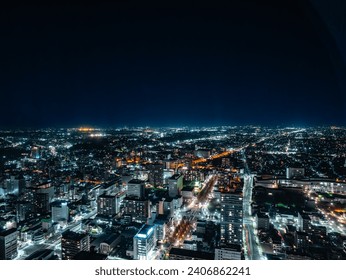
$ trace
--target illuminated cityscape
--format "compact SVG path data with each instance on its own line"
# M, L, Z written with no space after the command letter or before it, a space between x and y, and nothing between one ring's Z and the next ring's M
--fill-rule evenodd
M346 260L346 0L278 0L177 1L99 0L92 3L88 1L45 1L41 3L7 1L0 9L0 89L1 99L0 120L0 260L133 260L131 265L149 260L262 260L267 264L271 260ZM222 275L218 269L196 267L196 275ZM244 268L236 269L235 274L244 275Z
M216 127L195 127L163 128L141 127L110 129L91 127L51 129L1 130L0 138L0 259L32 260L69 259L115 260L120 259L136 260L201 259L221 260L324 259L346 259L346 127L301 127L220 126Z

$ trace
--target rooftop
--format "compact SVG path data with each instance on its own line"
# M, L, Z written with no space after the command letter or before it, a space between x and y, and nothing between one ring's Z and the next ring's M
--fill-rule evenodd
M237 244L224 244L219 246L221 247L217 249L219 249L231 251L234 251L241 252L241 246Z
M153 232L154 228L154 226L147 225L143 225L142 227L135 236L135 237L140 238L145 238Z
M82 239L88 235L86 234L77 233L69 230L67 231L65 231L62 235L62 237L63 239L67 239L71 240L78 241Z
M17 229L15 228L11 228L11 229L0 232L0 236L3 236L4 237L9 235L17 231Z
M175 174L168 179L172 180L176 180L183 176L184 175L179 174Z

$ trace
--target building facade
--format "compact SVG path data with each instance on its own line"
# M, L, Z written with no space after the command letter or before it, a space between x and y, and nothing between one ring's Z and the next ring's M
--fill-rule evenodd
M146 223L147 219L151 217L150 205L150 201L149 200L126 197L123 201L124 209L124 213L125 215L129 215L132 217L132 221L138 222L141 223Z
M114 216L118 214L120 210L119 200L116 195L110 195L102 194L104 195L100 195L97 199L97 211L98 215L100 215L110 217Z
M180 195L181 191L183 187L183 175L177 174L174 175L168 179L168 195L173 198L179 195Z
M70 260L74 258L79 252L84 251L90 251L90 238L88 234L82 234L73 232L69 230L62 234L61 242L62 258L64 260Z
M220 195L221 212L220 225L221 235L220 233L221 242L228 244L237 244L242 245L243 220L243 199L242 192L221 192Z
M155 245L156 241L155 234L155 228L154 226L144 225L138 232L134 237L133 240L134 260L149 260L153 258Z
M242 258L242 253L241 246L236 244L229 244L227 245L223 245L215 249L215 260L241 260Z
M145 182L141 180L137 179L133 179L129 181L128 184L127 196L130 197L139 199L143 199L145 196Z
M51 204L52 218L52 222L68 222L69 218L69 209L66 201L55 201Z
M10 260L16 258L18 254L17 249L17 230L13 228L2 232L0 232L0 260Z
M164 185L163 184L163 177L164 169L162 164L157 163L153 164L149 164L147 167L147 168L149 171L148 179L149 183L155 187Z

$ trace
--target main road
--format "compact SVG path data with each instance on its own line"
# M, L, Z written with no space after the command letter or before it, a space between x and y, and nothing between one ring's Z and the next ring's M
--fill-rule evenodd
M245 176L244 174L243 197L243 239L245 258L251 260L259 260L263 258L261 251L255 231L253 224L253 219L251 213L252 192L253 188L253 180L254 176L250 172L247 164L245 154L243 149L242 153L244 165L244 170Z

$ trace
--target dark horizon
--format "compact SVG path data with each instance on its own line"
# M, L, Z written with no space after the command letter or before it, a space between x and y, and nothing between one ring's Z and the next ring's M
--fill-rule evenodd
M140 125L117 125L113 126L109 125L85 124L68 125L56 126L40 126L32 127L34 126L18 127L10 127L4 128L0 127L0 132L11 131L11 132L20 131L48 130L50 129L54 130L65 129L79 129L86 128L94 130L108 130L137 129L141 128L146 129L181 129L185 128L198 129L219 128L223 127L227 128L238 127L238 128L255 127L266 129L281 129L292 128L296 129L323 128L327 128L346 129L346 125L330 124L318 124L314 125L302 124L271 124L273 125L254 124L248 123L250 124L220 124L214 125L210 124L206 125L201 124L197 125L191 124L183 124L161 125L150 125L146 124Z
M0 90L3 102L0 112L0 128L12 128L74 127L83 124L100 127L144 126L161 127L182 125L187 126L255 125L268 126L346 126L346 101L345 40L339 26L344 20L338 16L346 7L340 0L329 6L329 13L323 14L324 0L317 1L315 6L307 0L282 1L264 1L260 4L250 1L232 1L212 4L205 2L177 4L131 1L119 1L115 3L101 1L96 4L56 4L6 6L0 12L0 30L3 40L0 50Z

